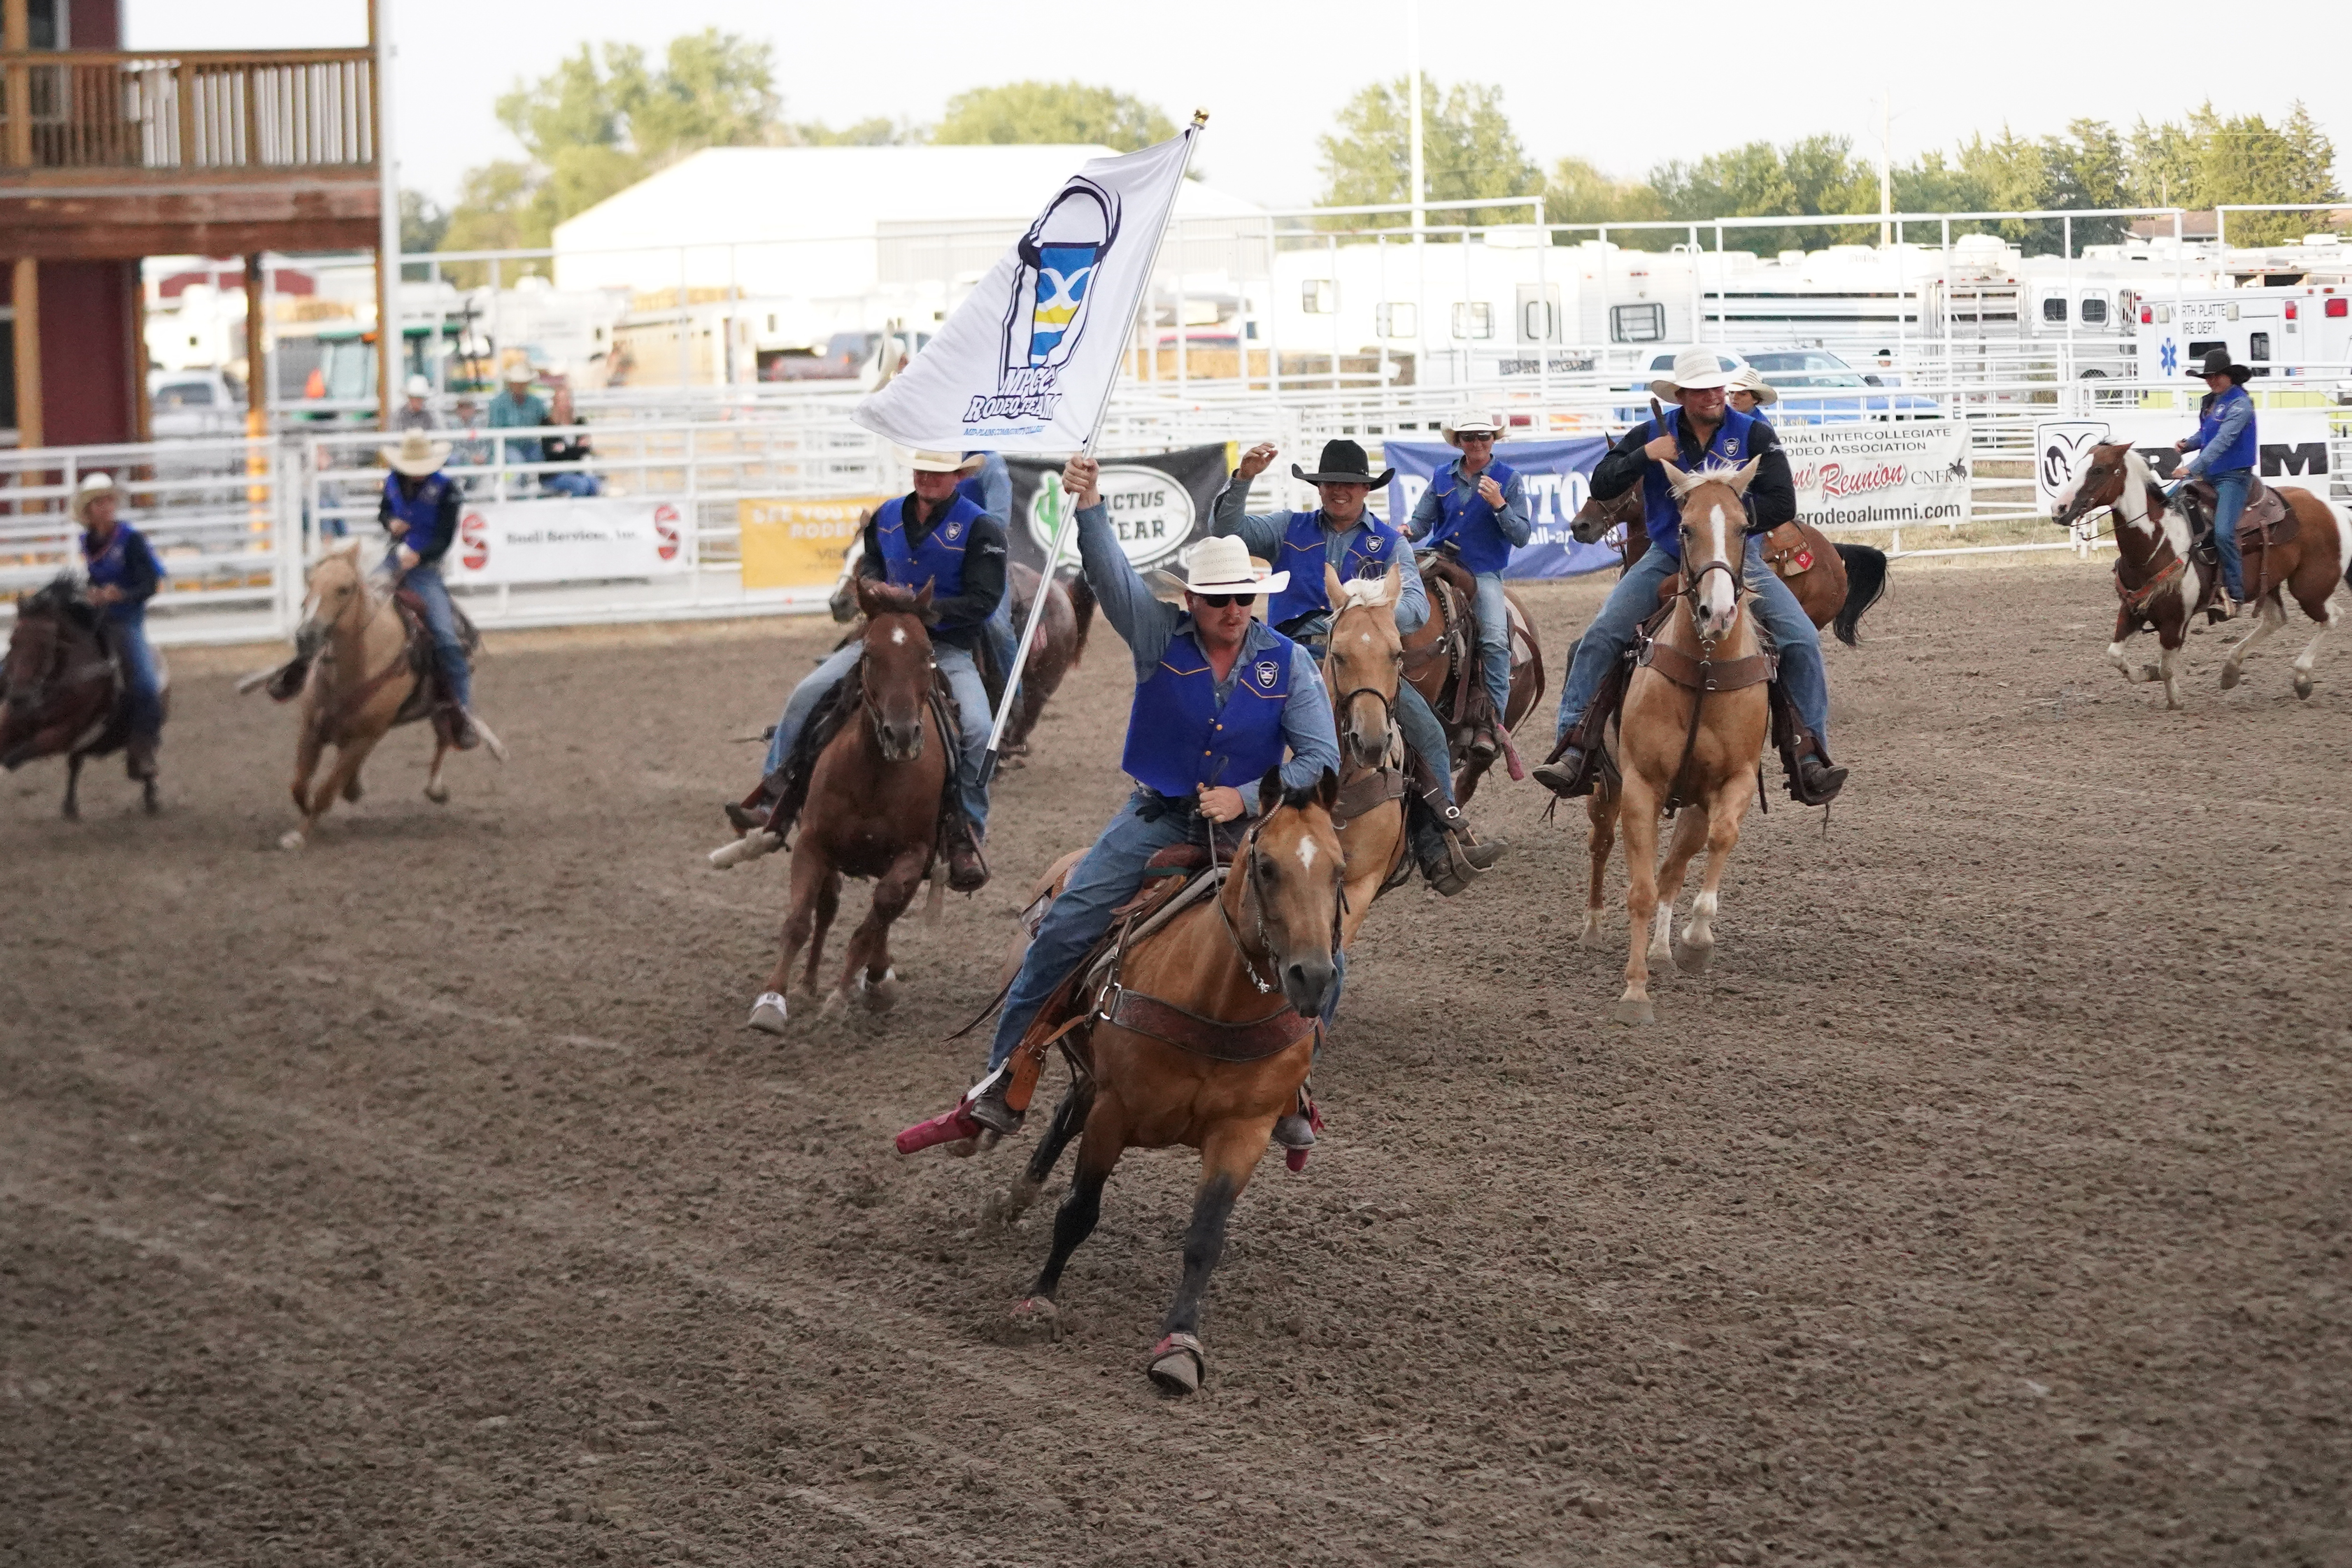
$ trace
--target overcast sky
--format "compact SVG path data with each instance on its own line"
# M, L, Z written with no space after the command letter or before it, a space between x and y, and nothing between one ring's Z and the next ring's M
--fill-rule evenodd
M1496 82L1524 143L1540 164L1576 153L1622 176L1757 137L1780 142L1821 131L1843 132L1875 159L1881 89L1892 89L1896 160L2007 123L2027 134L2055 131L2077 115L2129 123L2175 116L2210 92L2222 111L2279 113L2298 95L2352 161L2352 106L2340 48L2324 46L2334 0L2305 12L2295 41L2240 55L2206 47L2226 8L2168 0L2132 4L1986 0L1958 7L1794 0L1728 7L1570 3L1470 8L1423 1L1423 65L1440 81ZM386 0L400 56L395 108L404 184L450 200L465 167L519 152L495 121L492 102L519 78L538 76L583 41L619 39L659 48L673 35L713 26L774 42L787 115L841 123L876 114L935 120L946 97L968 88L1035 77L1110 85L1159 104L1180 121L1195 106L1213 113L1200 159L1212 183L1267 205L1309 204L1321 186L1315 137L1362 84L1404 71L1409 0L1192 0L1184 5L913 0L783 4L774 0ZM364 0L123 0L131 48L330 46L365 41Z

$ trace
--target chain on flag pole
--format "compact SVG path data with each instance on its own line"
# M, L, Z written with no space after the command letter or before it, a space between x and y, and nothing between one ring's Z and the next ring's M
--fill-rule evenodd
M979 773L983 787L992 780L997 764L1001 742L1013 707L1019 681L1041 620L1074 510L1066 502L1055 509L1055 519L1040 582L1016 647ZM1167 233L1175 221L1175 202L1171 200L1127 329L1127 340L1132 342L1136 321L1151 297L1160 257ZM1092 428L1079 455L1091 458L1107 419L1111 391L1125 370L1128 355L1123 353L1110 387L1107 388ZM1198 110L1183 134L1186 145L1177 188L1181 194L1182 180L1187 177L1197 139L1208 121L1208 110Z

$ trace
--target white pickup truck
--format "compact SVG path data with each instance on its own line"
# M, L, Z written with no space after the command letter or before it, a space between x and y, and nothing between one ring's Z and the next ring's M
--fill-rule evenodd
M242 387L216 369L152 371L149 376L152 437L156 441L242 436L245 432L245 398Z

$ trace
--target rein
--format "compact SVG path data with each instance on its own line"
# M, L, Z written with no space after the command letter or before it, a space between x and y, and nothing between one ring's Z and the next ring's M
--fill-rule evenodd
M1664 808L1675 811L1683 802L1707 695L1712 691L1741 689L1770 678L1772 659L1762 652L1717 667L1712 655L1717 639L1699 630L1696 616L1698 589L1711 572L1723 571L1730 579L1735 610L1748 595L1743 575L1723 559L1706 561L1694 576L1685 559L1679 570L1684 584L1673 597L1682 602L1701 650L1696 659L1678 649L1661 646L1653 639L1644 644L1639 662L1653 668L1664 678L1694 692L1685 744ZM1691 666L1687 676L1670 667L1674 659ZM1668 656L1669 662L1660 662L1660 655Z

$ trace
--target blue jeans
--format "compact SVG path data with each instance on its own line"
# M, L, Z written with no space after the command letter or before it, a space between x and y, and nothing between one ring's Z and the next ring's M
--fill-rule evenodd
M1110 820L1086 856L1070 872L1064 892L1053 901L1009 991L992 1047L989 1066L992 1071L1008 1058L1046 999L1108 927L1112 910L1135 893L1142 880L1145 866L1156 852L1203 836L1202 819L1192 813L1171 813L1148 822L1136 810L1144 797L1139 792ZM1336 1011L1345 974L1345 954L1339 953L1335 983L1324 1014L1327 1023Z
M979 776L992 719L983 682L970 651L945 644L935 644L933 652L940 669L946 675L959 708L961 731L958 769L959 789L966 811L976 826L984 826L988 809L988 794ZM766 756L766 772L772 775L781 767L816 705L841 682L862 656L862 644L854 641L833 653L794 688L782 710Z
M1622 578L1577 646L1559 710L1558 732L1563 738L1580 717L1606 673L1631 643L1636 628L1655 610L1660 584L1678 570L1680 562L1654 545ZM1747 543L1743 575L1750 590L1749 609L1778 643L1781 685L1804 722L1827 751L1828 694L1817 631L1787 585L1762 563L1760 538L1751 537Z
M600 482L595 476L583 471L566 471L541 475L541 487L547 494L578 498L594 497L601 493Z
M2223 581L2232 600L2243 599L2242 566L2237 541L2237 524L2245 509L2252 471L2248 468L2208 475L2215 489L2214 540Z
M1496 723L1500 726L1508 710L1510 674L1510 647L1508 609L1500 572L1475 574L1477 639L1486 688L1491 700Z
M1013 625L1012 595L1008 589L984 624L983 633L1002 679L1010 678L1019 629Z
M387 569L399 576L401 585L414 591L423 604L426 624L449 698L458 706L470 710L470 672L457 632L454 610L445 584L436 565L423 563L400 574L395 552L387 556Z
M154 650L146 637L142 617L109 620L109 629L120 663L129 701L131 731L135 736L151 740L159 737L163 721L160 672Z

